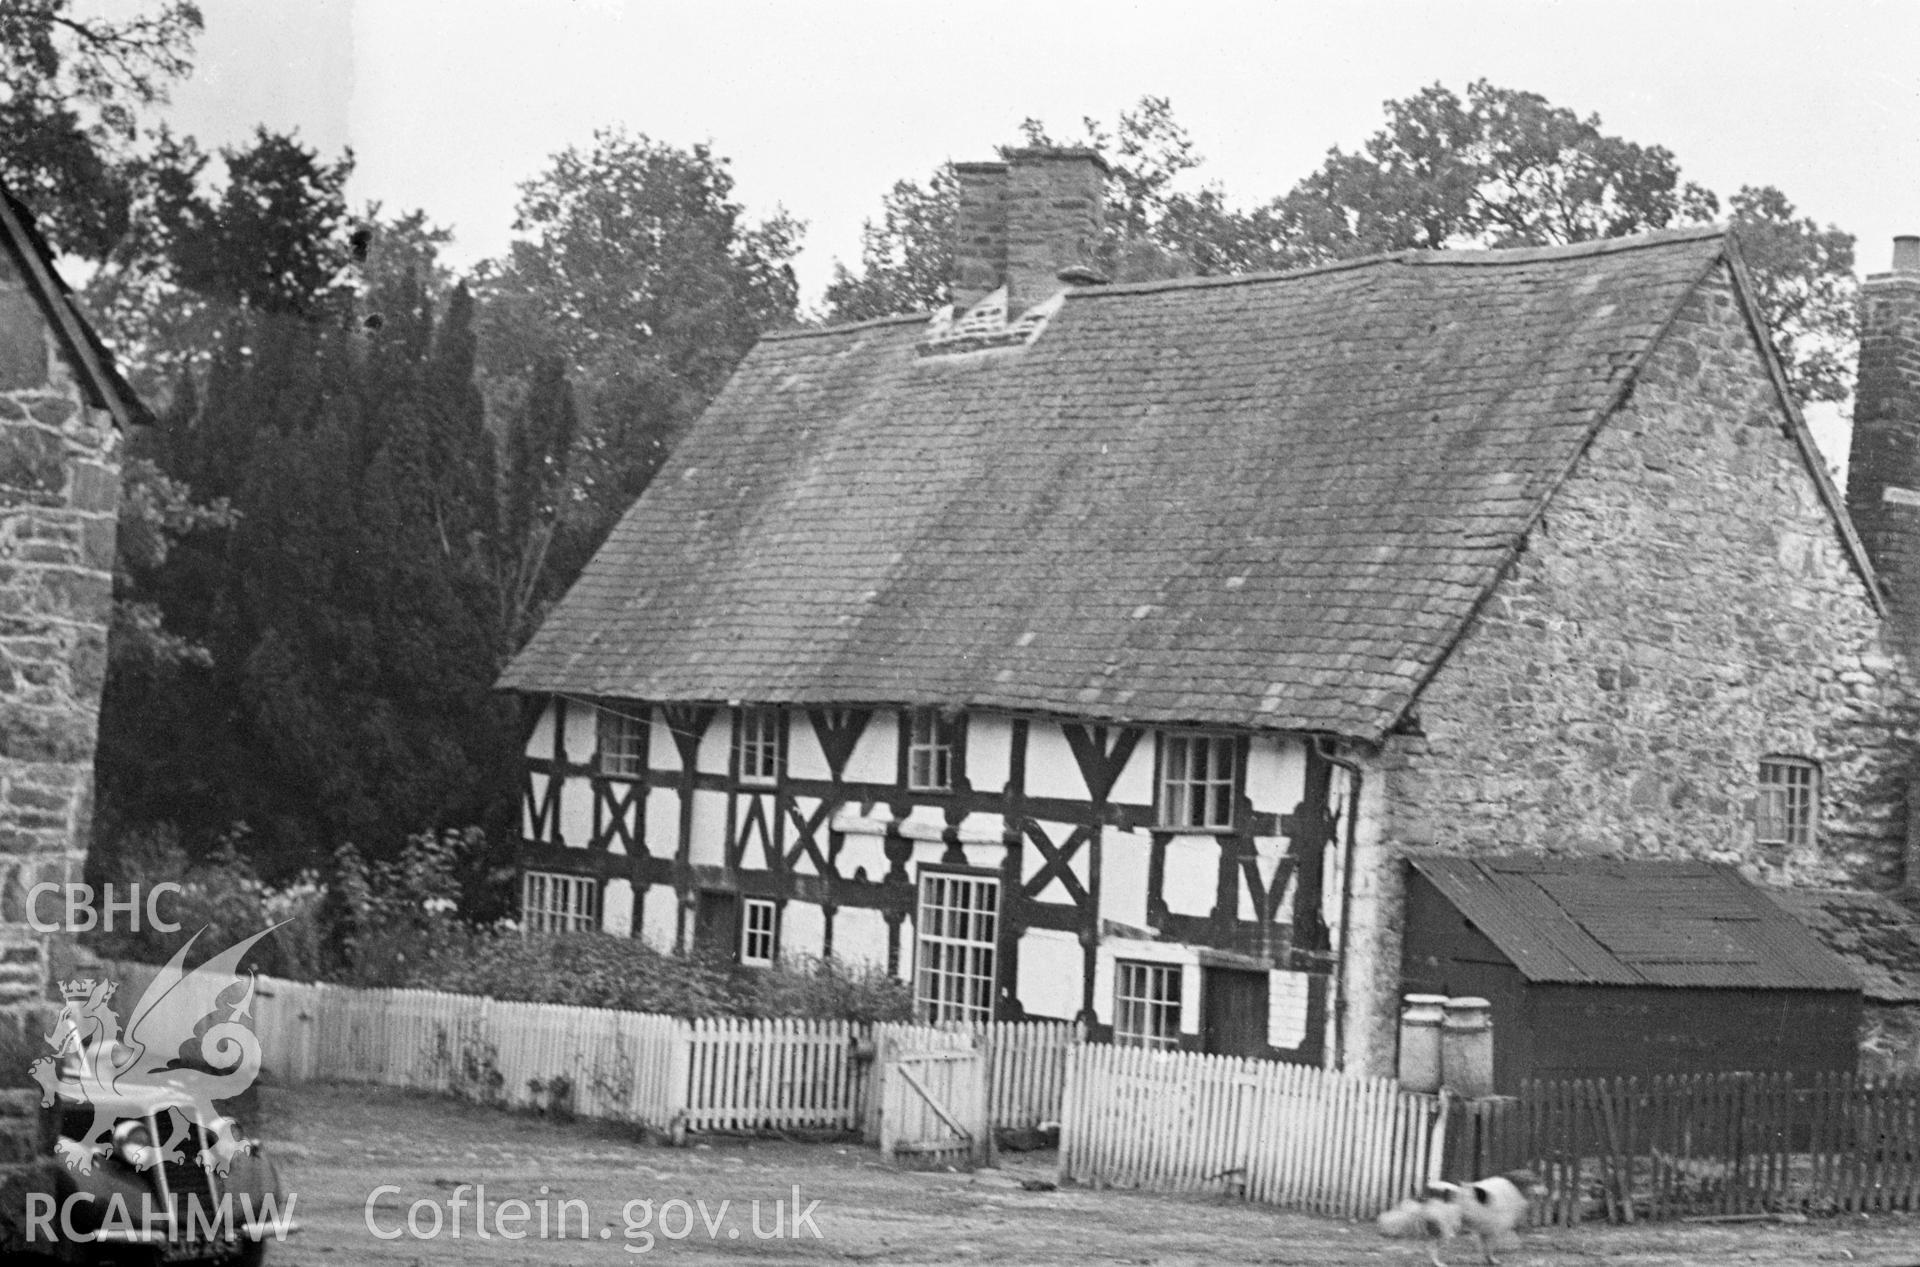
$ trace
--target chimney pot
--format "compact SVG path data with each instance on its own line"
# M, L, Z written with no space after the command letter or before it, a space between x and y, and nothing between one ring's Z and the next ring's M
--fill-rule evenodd
M1892 271L1901 274L1920 274L1920 236L1912 235L1895 236L1894 245Z

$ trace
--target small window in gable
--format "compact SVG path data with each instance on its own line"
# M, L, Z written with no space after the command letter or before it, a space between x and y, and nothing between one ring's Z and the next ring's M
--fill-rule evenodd
M959 718L944 715L936 708L921 708L910 711L908 722L907 768L909 789L916 791L949 791L955 786Z
M1813 762L1798 757L1763 757L1760 762L1755 811L1755 840L1758 845L1786 848L1806 848L1814 844L1819 818L1819 771Z
M1238 766L1235 739L1231 736L1189 732L1164 732L1161 737L1158 819L1163 828L1222 831L1232 827L1234 806L1238 796Z
M597 750L599 768L602 773L626 777L637 777L644 773L647 721L636 709L630 711L617 707L602 705L596 708Z
M739 710L736 733L739 779L741 783L767 785L777 782L781 772L783 755L781 712L775 707L752 707Z
M767 967L772 965L777 955L777 906L772 900L748 898L742 904L741 941L738 961L744 966Z

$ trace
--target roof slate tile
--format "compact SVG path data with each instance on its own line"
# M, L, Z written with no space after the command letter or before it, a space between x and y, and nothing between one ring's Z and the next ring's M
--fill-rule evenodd
M769 336L759 344L500 681L506 689L667 701L930 703L1380 737L1406 709L1660 332L1726 246L1715 231L1680 231L1568 249L1397 255L1301 273L1076 290L1030 347L920 357L924 318Z

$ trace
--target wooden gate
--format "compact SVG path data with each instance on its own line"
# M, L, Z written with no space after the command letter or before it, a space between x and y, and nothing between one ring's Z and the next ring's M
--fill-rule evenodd
M880 1143L883 1156L890 1162L932 1166L979 1165L989 1161L992 1145L992 1123L989 1111L986 1054L976 1042L942 1049L895 1049L882 1053Z

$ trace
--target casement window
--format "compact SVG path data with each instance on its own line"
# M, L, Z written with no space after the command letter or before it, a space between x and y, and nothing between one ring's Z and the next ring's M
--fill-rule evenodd
M604 706L596 708L596 748L599 768L602 773L626 777L637 777L644 773L647 721L636 711L630 712Z
M1158 819L1162 828L1216 830L1231 828L1238 791L1237 743L1232 736L1190 732L1163 732L1160 737L1160 777L1158 791Z
M944 714L936 708L918 708L908 714L907 779L909 789L916 791L949 791L954 787L956 770L958 719Z
M1120 960L1115 965L1114 1043L1160 1049L1178 1046L1180 1024L1182 969L1181 965Z
M600 891L598 881L588 877L530 871L523 875L522 908L522 924L526 931L540 933L559 933L579 931L597 931L600 927Z
M1755 810L1755 841L1759 845L1792 848L1810 847L1814 843L1818 822L1819 798L1819 773L1814 763L1800 758L1767 757L1760 760Z
M744 966L767 967L772 965L777 955L777 941L778 913L775 902L764 899L748 898L743 900L741 910L741 938L739 950L739 962Z
M922 1020L932 1024L949 1021L982 1022L992 1021L995 985L999 881L990 877L924 870L920 875L918 915L916 925L917 955L915 982L916 1008Z
M737 716L736 747L740 782L744 784L774 784L780 776L783 757L783 730L780 710L772 707L754 707L740 709Z

